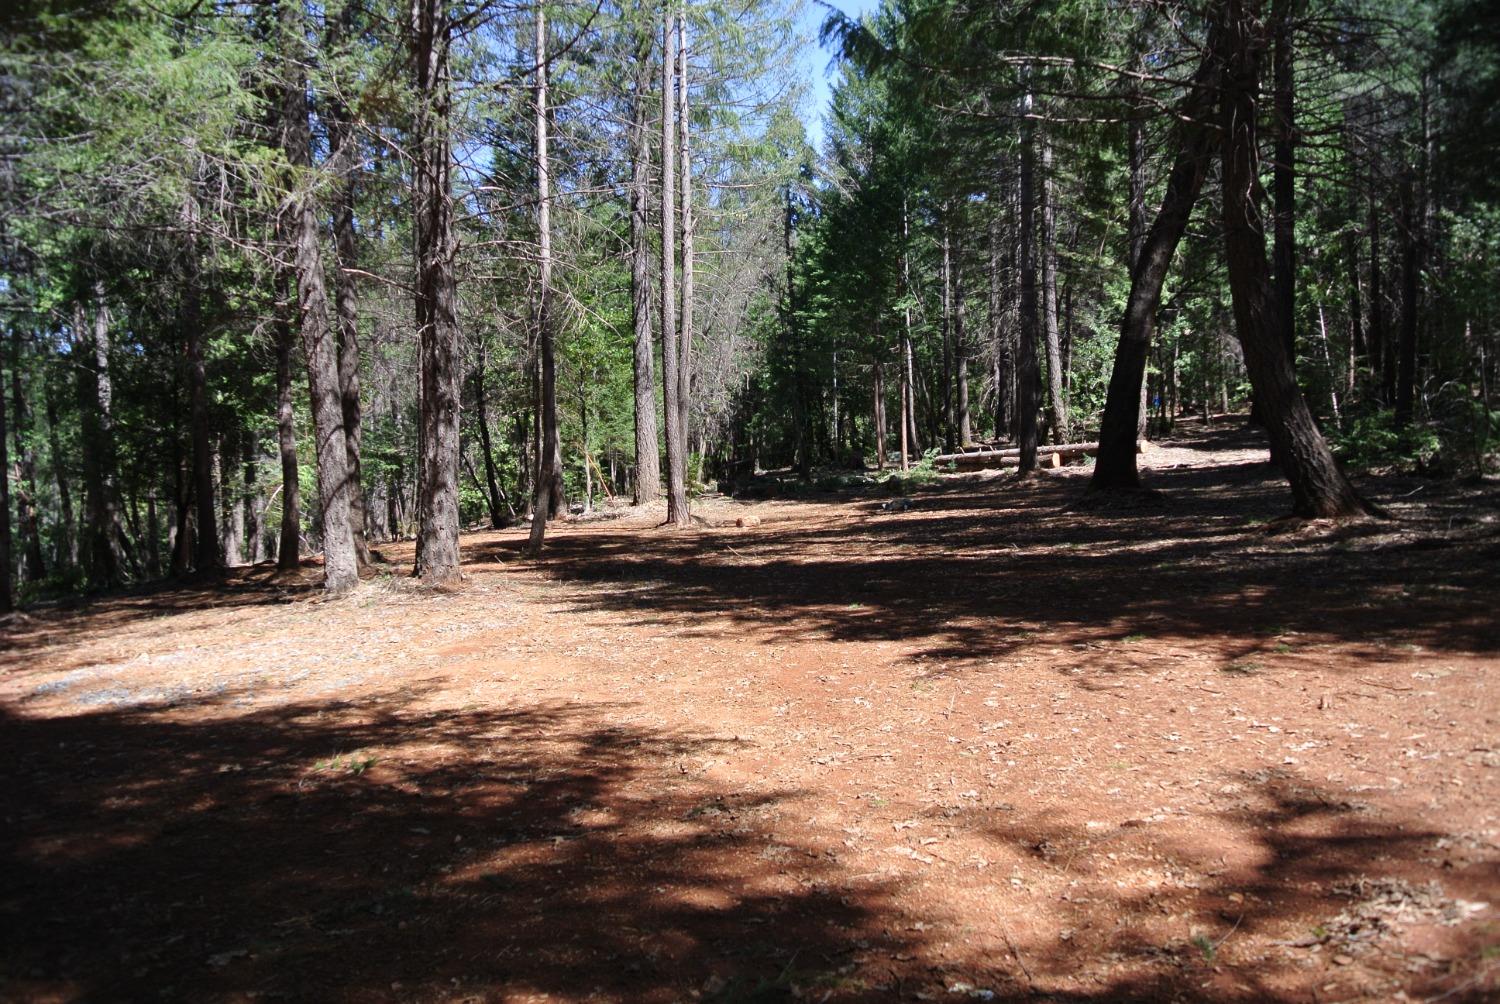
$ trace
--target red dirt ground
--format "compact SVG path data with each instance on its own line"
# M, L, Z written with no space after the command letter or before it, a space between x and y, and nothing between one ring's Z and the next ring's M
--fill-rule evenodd
M1262 453L1239 434L1213 432L1147 452L1161 498L1075 512L1083 472L1066 468L1029 484L993 474L950 479L895 508L874 492L759 504L705 503L701 528L669 534L642 510L556 528L540 564L520 557L520 531L466 535L466 586L435 594L383 573L340 602L255 567L214 588L156 589L13 618L0 635L1 998L7 1001L1122 1001L1500 1000L1500 694L1496 681L1500 514L1497 488L1387 479L1362 483L1397 519L1353 526L1268 527L1287 503ZM399 574L410 546L384 549Z

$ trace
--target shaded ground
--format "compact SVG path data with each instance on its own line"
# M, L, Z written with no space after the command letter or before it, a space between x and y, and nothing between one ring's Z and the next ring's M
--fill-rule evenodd
M1363 486L1400 518L1391 524L1269 532L1286 501L1255 445L1224 431L1147 453L1165 499L1071 513L1081 472L1066 469L1028 485L990 474L950 480L899 508L873 496L701 508L709 526L678 534L655 530L649 512L558 528L541 566L521 559L519 531L465 537L468 583L458 593L428 594L389 574L336 603L254 568L219 589L150 591L14 620L0 637L0 999L23 1001L300 1001L1493 1000L1500 991L1500 694L1496 682L1500 525L1496 488L1388 481ZM764 520L750 529L725 525L744 512Z

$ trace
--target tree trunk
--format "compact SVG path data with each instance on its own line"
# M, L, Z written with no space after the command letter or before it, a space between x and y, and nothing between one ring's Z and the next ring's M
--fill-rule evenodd
M1048 423L1054 444L1067 441L1068 416L1063 391L1063 378L1057 286L1055 209L1052 179L1052 148L1050 140L1044 136L1041 142L1041 216L1042 314L1048 370Z
M686 10L690 0L681 0L682 5L677 16L678 108L677 112L679 141L681 261L678 388L680 435L684 445L691 440L691 395L692 345L694 334L694 292L695 216L693 208L691 160L691 130L689 96L689 58Z
M1090 490L1136 489L1140 486L1136 455L1144 413L1142 388L1162 287L1213 158L1215 135L1210 123L1221 75L1221 7L1216 6L1211 15L1207 48L1177 114L1173 140L1176 151L1162 203L1137 252L1101 424L1100 449L1090 484Z
M154 492L147 497L147 534L146 565L148 574L153 580L161 578L160 543L160 524L156 496Z
M1274 123L1273 172L1273 267L1276 303L1276 317L1288 358L1295 372L1296 356L1295 318L1295 272L1296 268L1295 215L1295 127L1294 34L1295 0L1271 0L1271 19L1273 23L1273 119Z
M70 479L60 441L58 408L50 372L43 385L45 413L48 429L49 450L58 497L59 522L55 553L55 560L58 565L77 567L79 557Z
M37 496L35 452L30 435L32 423L28 398L23 394L21 372L22 358L20 325L12 327L11 350L11 388L12 400L11 431L15 449L16 497L16 511L20 527L23 579L34 582L45 578L46 573L36 501ZM0 472L6 467L0 463Z
M556 363L552 311L552 261L550 167L548 145L548 78L545 17L543 7L538 2L535 13L536 86L535 91L535 165L538 192L539 286L536 315L540 372L538 410L541 425L539 477L527 550L534 556L541 552L547 520L563 515L565 510L556 395Z
M0 613L8 613L15 608L12 572L12 530L10 510L9 465L7 438L7 418L4 394L0 392Z
M1128 211L1130 244L1128 265L1130 273L1134 277L1146 241L1148 229L1146 198L1144 117L1146 110L1138 92L1133 94L1131 117L1128 128L1128 144L1129 204ZM1147 428L1147 374L1144 364L1140 367L1135 432L1136 440L1146 439ZM1133 465L1135 450L1132 442L1130 453Z
M1381 258L1381 226L1374 191L1377 180L1372 170L1369 181L1370 189L1368 208L1369 257L1368 264L1370 287L1369 325L1368 340L1370 345L1372 368L1379 387L1379 397L1387 405L1393 404L1395 377L1394 356L1388 345L1388 332L1385 320L1385 304Z
M1394 399L1395 419L1398 428L1406 428L1412 422L1415 400L1418 335L1420 255L1419 222L1415 212L1412 171L1408 169L1403 173L1400 196L1402 255L1401 281L1402 286L1396 386Z
M362 478L362 421L357 281L351 270L358 264L355 226L356 184L360 161L357 139L350 114L336 87L330 88L328 121L329 159L337 175L332 217L335 259L334 278L335 308L338 324L338 369L341 407L346 446L350 530L360 568L371 563L368 535L368 510ZM356 5L347 5L341 18L330 18L329 49L337 53L345 32L353 26L347 22Z
M960 252L955 254L953 293L955 404L958 443L965 447L973 443L969 377L969 352L964 282L964 262Z
M243 539L242 500L238 492L232 490L233 481L231 473L235 465L237 442L227 433L220 437L217 453L218 480L220 485L219 503L220 552L225 566L230 567L240 564L242 559Z
M872 365L872 381L873 409L872 413L873 433L877 464L877 469L883 471L886 466L886 438L887 434L885 390L882 362L877 358Z
M921 452L920 438L918 434L915 410L914 352L912 341L912 314L910 302L911 293L909 216L905 196L903 196L902 225L903 306L902 369L904 402L903 453L903 471L906 467L908 453L914 455Z
M418 533L414 573L430 586L454 583L460 579L458 485L460 416L459 349L454 268L455 247L452 220L449 53L452 27L445 0L416 0L413 6L411 34L417 103L413 134L415 191L414 218L417 272L415 311L419 350L421 383L419 422Z
M190 470L191 456L180 456L176 465L174 474L173 523L169 530L168 543L170 572L174 577L184 575L190 570L192 562L192 528Z
M261 522L261 508L258 504L258 460L259 446L256 435L247 433L244 438L242 455L243 473L243 490L241 500L241 521L245 528L246 558L252 564L258 564L263 556L263 528ZM153 537L153 555L155 545Z
M290 281L286 268L278 266L275 328L277 360L277 429L282 481L281 501L282 515L279 532L278 567L283 570L297 569L300 563L300 491L292 381L294 346L294 337L291 318Z
M650 275L648 218L650 191L650 146L647 111L651 38L650 32L643 32L640 50L636 54L636 74L632 99L632 118L630 130L631 178L630 189L630 216L631 306L632 318L636 471L634 481L634 500L637 506L660 496L660 459L655 398L654 353L650 314Z
M675 25L672 9L668 6L663 13L662 111L661 252L660 277L664 407L668 495L667 524L684 527L689 523L685 486L685 445L681 403L679 399L681 352L677 334L676 255L676 148L678 139L674 121Z
M951 242L946 210L943 215L941 247L941 321L943 438L946 450L950 453L954 452L957 440L956 427L954 357L953 345L954 335L952 263L951 256Z
M1018 367L1019 463L1019 473L1025 475L1037 469L1038 429L1037 424L1039 377L1037 351L1037 288L1035 237L1035 127L1028 119L1021 123L1019 194L1020 206L1020 330ZM1028 93L1024 100L1029 113L1032 98Z
M989 228L988 269L988 294L987 303L993 361L994 405L994 435L997 440L1004 438L1006 434L1010 377L1007 339L1004 332L1000 290L1000 242L999 219L991 220Z
M505 524L501 509L503 500L503 495L493 454L491 434L488 417L485 373L487 366L487 351L482 347L480 363L475 372L475 388L476 420L479 427L481 446L485 471L488 509L492 529L501 529Z
M1260 0L1227 0L1227 61L1221 97L1223 208L1226 258L1237 330L1252 384L1277 456L1291 486L1297 516L1339 518L1364 514L1369 511L1339 469L1298 387L1277 317L1260 207L1259 160L1256 132L1256 102L1260 86L1260 66L1266 42L1260 16Z
M86 577L92 587L105 588L118 584L122 577L122 557L116 549L119 517L115 506L114 485L115 457L112 418L112 386L109 364L110 339L109 332L110 316L101 283L94 286L95 303L91 330L82 308L75 312L73 347L83 363L78 367L78 402L82 419L82 445L86 516L83 522L84 534L82 555Z
M339 595L358 586L358 562L350 521L350 486L335 333L330 329L318 219L311 184L311 136L305 78L293 40L300 35L299 17L285 6L283 30L288 51L285 65L288 77L283 98L283 145L295 175L289 201L288 224L293 244L300 330L306 360L315 439L326 594ZM199 534L206 536L200 502Z
M335 292L335 310L338 321L338 367L340 402L344 430L349 502L349 523L357 561L362 568L370 563L367 506L362 478L362 420L357 286L354 276L346 270L356 266L356 246L354 224L354 180L355 144L349 127L340 124L330 127L331 136L338 136L341 148L331 155L341 163L344 173L334 206Z
M200 281L200 252L196 235L199 219L199 208L195 194L190 194L184 199L180 214L181 223L188 236L183 252L184 276L181 289L181 325L184 336L190 408L190 437L192 446L193 488L197 534L194 555L195 570L200 573L212 573L223 565L214 492L212 430L208 407L208 396Z

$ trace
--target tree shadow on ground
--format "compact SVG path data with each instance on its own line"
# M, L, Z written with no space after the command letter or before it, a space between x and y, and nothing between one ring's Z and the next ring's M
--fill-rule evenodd
M1102 830L1085 830L1033 816L978 825L991 839L1021 848L1043 868L1069 883L1047 926L1062 936L1039 938L1017 947L1033 983L1066 978L1090 957L1111 961L1120 972L1108 991L1107 1000L1271 1001L1413 999L1477 1002L1495 999L1494 925L1459 925L1466 903L1482 906L1500 891L1500 875L1485 857L1459 865L1432 857L1456 835L1428 818L1381 818L1335 791L1275 769L1216 775L1212 784L1234 792L1238 804L1211 814L1212 821L1236 838L1217 847L1195 832L1138 820ZM1403 943L1412 925L1430 929L1419 948ZM1143 871L1145 880L1116 881L1121 869ZM1355 958L1368 967L1356 976L1341 968Z
M772 825L799 793L722 791L695 778L685 759L725 746L713 736L674 735L600 724L611 708L575 705L495 711L427 712L389 694L351 709L318 704L227 716L211 706L200 719L114 712L38 719L7 715L0 724L5 835L0 997L10 1000L318 1000L489 999L498 991L641 1001L681 999L710 980L745 986L825 979L864 946L895 942L919 951L911 935L891 939L883 890L865 882L854 899L831 863Z
M1158 480L1168 493L1166 503L1084 514L1063 511L1082 486L1075 476L1020 483L970 481L915 497L904 512L882 512L878 502L863 503L858 514L832 508L828 519L779 524L773 515L756 531L719 530L677 534L650 531L572 532L554 535L539 570L563 582L579 584L571 599L577 608L623 613L644 624L688 622L710 633L721 618L777 643L811 635L839 641L904 641L931 659L974 661L1009 654L1041 631L1055 642L1088 642L1140 634L1157 638L1256 638L1289 630L1356 646L1363 660L1387 660L1393 639L1439 650L1488 651L1500 645L1488 598L1500 592L1500 564L1482 558L1500 545L1500 525L1478 522L1458 536L1439 517L1328 528L1311 535L1268 535L1260 517L1276 511L1279 487L1259 464L1163 471ZM511 560L518 544L504 538L469 547L471 561Z
M1234 966L1227 977L1185 937L1189 920L1251 934L1294 918L1309 923L1337 908L1328 890L1385 859L1411 859L1443 829L1362 818L1323 793L1273 777L1243 778L1245 803L1225 816L1259 864L1225 870L1207 887L1141 891L1093 875L1111 836L1031 818L1000 827L990 817L967 822L994 846L1019 845L1087 884L1038 921L1049 934L1012 941L1009 955L942 943L901 901L902 879L858 873L801 836L797 790L727 791L707 782L685 765L735 741L614 726L624 709L590 704L487 711L425 710L404 696L385 694L354 707L316 704L230 715L219 704L159 714L109 712L43 719L7 715L0 724L0 761L5 764L0 998L17 1001L97 1000L500 1001L547 994L550 999L635 1002L931 999L962 983L1008 1001L1300 1000L1267 964ZM1005 898L1004 877L979 875L973 880ZM1150 925L1167 903L1175 919L1166 931ZM1445 1000L1480 1000L1458 989Z

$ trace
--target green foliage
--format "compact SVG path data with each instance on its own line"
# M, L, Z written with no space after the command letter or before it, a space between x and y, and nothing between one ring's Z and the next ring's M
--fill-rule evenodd
M921 458L911 463L905 471L895 468L888 471L876 479L879 484L899 494L905 494L919 488L928 486L937 482L939 475L936 459L941 451L935 447L926 451Z
M1407 470L1422 468L1432 463L1441 450L1441 440L1433 428L1426 425L1411 425L1405 428L1399 426L1392 411L1382 409L1361 414L1346 422L1344 429L1333 434L1332 439L1336 454L1343 463L1352 469L1367 471L1393 468Z

